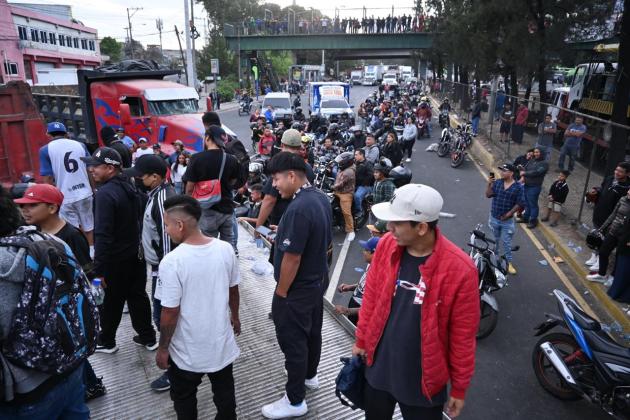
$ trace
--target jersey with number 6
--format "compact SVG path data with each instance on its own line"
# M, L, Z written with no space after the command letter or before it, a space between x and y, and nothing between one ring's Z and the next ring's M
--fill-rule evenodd
M40 150L40 176L54 176L56 187L64 194L64 204L69 204L90 197L92 192L85 163L79 157L90 156L85 145L75 140L65 138L53 139L48 145L43 146Z

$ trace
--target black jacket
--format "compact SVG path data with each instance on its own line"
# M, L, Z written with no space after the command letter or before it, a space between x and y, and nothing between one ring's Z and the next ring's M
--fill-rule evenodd
M549 191L549 195L552 196L554 202L559 203L564 203L568 195L569 189L567 184L564 180L563 182L556 180L551 186Z
M234 156L238 162L240 167L239 175L233 189L238 189L242 187L247 181L249 173L249 168L250 158L242 142L239 140L229 135L229 141L225 143L225 151L226 153Z
M115 140L110 142L106 142L106 146L111 148L117 151L120 155L122 159L122 164L123 168L127 168L131 167L132 163L132 155L130 149L120 140Z
M391 160L393 167L400 165L403 157L403 152L401 146L399 142L396 141L392 143L385 143L381 149L381 157L385 157Z
M94 267L95 275L100 276L106 275L109 268L123 261L138 257L140 247L141 225L145 200L143 196L130 181L121 175L118 175L106 182L97 189L95 196L95 206L94 241L95 246Z
M538 160L533 158L526 163L525 168L520 174L525 177L525 185L530 186L540 186L543 184L544 178L547 173L549 168L549 164L542 158Z
M357 136L353 134L345 145L346 147L351 146L353 146L354 150L356 150L365 147L365 145L366 135L362 133L358 136Z
M627 192L630 187L630 181L619 183L614 182L614 176L605 177L602 183L599 196L593 211L593 223L595 227L600 227L606 220L609 217L620 198L627 194Z
M374 179L373 166L369 161L365 160L364 162L356 162L356 187L363 186L373 186L375 181Z

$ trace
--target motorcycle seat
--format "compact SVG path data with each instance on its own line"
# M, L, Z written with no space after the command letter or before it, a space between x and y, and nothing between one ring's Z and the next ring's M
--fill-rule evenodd
M598 331L588 331L585 335L586 339L595 351L630 359L630 349L615 342L613 338L606 332L600 330Z
M590 331L598 331L602 328L599 322L591 317L583 311L578 307L570 302L569 301L568 305L573 315L575 321L582 329Z

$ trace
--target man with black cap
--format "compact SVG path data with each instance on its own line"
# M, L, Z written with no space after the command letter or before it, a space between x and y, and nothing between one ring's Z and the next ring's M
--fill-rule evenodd
M132 183L121 174L122 162L120 154L112 148L103 147L96 150L91 157L82 157L94 180L99 186L95 195L95 226L94 233L95 245L94 268L95 277L101 279L105 289L105 297L101 312L101 333L98 340L96 351L111 354L119 350L116 344L116 332L121 320L124 305L127 301L134 330L139 334L132 339L135 343L150 350L157 348L155 331L151 323L151 306L145 289L146 277L146 265L140 249L141 226L143 207L142 198Z
M132 163L132 155L131 151L123 142L117 135L114 129L110 126L103 126L100 131L101 138L104 145L115 150L120 155L122 163L122 167L125 168L131 167Z
M219 238L233 245L233 210L232 191L235 187L239 174L239 165L235 157L225 152L224 147L227 134L220 126L212 125L206 131L204 141L206 150L193 155L188 166L182 181L186 183L186 194L199 199L202 204L203 213L199 223L200 228L205 235ZM220 185L220 197L216 197L216 200L205 199L207 205L203 203L203 192L210 183L215 180L216 186Z
M174 246L166 231L164 223L164 200L177 194L173 186L166 182L167 166L164 160L155 155L140 156L136 161L134 167L123 170L126 175L137 178L148 190L148 200L144 212L142 227L142 248L146 262L151 266L153 311L153 320L159 332L160 328L161 302L155 296L157 283L161 282L158 277L159 264L164 256L169 253ZM151 383L151 389L159 392L168 390L170 386L166 373Z
M509 162L499 167L501 179L495 180L493 172L490 175L486 191L486 198L492 198L491 211L488 224L492 230L496 241L495 248L495 252L499 251L500 242L503 244L505 256L508 262L508 272L513 275L517 273L512 262L512 239L515 232L515 225L514 214L520 209L525 208L525 203L524 188L522 184L514 180L514 174L516 167Z

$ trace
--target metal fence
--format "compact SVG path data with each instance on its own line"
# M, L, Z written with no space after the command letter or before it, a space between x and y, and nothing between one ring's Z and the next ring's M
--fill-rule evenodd
M552 144L548 151L549 171L545 177L541 199L547 196L550 187L557 178L562 160L564 164L563 169L569 169L569 158L565 144L565 130L579 116L583 118L587 131L578 148L575 164L567 181L570 191L563 208L564 216L583 231L591 230L593 205L584 201L585 194L593 188L601 186L606 162L609 157L608 150L612 124L624 131L626 139L630 134L630 127L611 123L604 115L596 116L562 107L562 98L556 94L550 95L556 103L544 103L537 99L538 93L534 92L525 100L525 91L520 91L518 96L507 95L500 89L493 95L491 87L487 85L462 84L446 80L441 80L432 83L429 87L434 97L441 101L447 97L457 116L478 125L478 139L493 156L496 162L508 162L513 163L517 160L522 160L529 150L541 144L542 132L541 124L546 114L550 113L557 128ZM472 112L476 105L474 99L479 97L480 117L476 122L472 120ZM511 124L504 123L507 116L504 112L506 104L511 104Z

